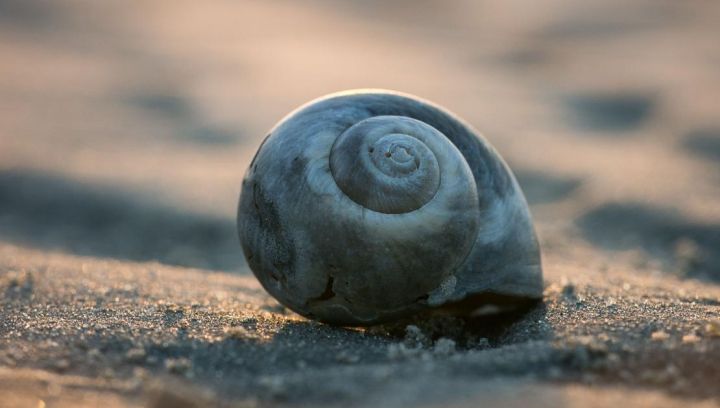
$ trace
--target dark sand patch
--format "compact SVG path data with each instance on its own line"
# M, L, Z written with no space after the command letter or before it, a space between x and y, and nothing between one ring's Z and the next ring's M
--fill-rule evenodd
M550 57L548 53L540 49L524 48L526 49L521 49L513 50L498 56L496 60L502 64L519 67L534 67L542 64L548 61Z
M176 209L151 203L129 193L115 190L109 187L86 184L56 176L28 170L0 171L0 236L3 240L40 248L57 249L83 255L90 255L132 260L156 260L169 264L227 270L237 270L244 265L237 241L233 220L215 216L185 213Z
M173 95L168 93L160 93L147 92L136 94L128 98L128 103L132 104L152 114L168 117L176 119L192 115L193 110L187 100L177 95Z
M21 27L30 28L34 30L42 29L46 29L56 21L58 10L55 10L51 2L37 1L11 0L0 0L0 22L12 24Z
M593 20L585 18L586 19L567 20L549 26L543 30L541 34L545 37L553 39L586 39L590 38L595 39L599 37L605 38L609 37L624 36L637 31L650 28L650 24L642 24L638 22L626 20L615 20L599 19Z
M638 93L621 93L619 94L578 94L567 96L564 101L566 107L571 115L570 120L580 129L588 131L602 131L609 135L637 129L651 117L656 103L655 98L650 95ZM587 132L586 135L592 135L594 132Z
M606 249L612 250L643 249L649 254L661 260L681 275L691 277L708 279L716 281L720 280L720 225L692 221L684 218L678 212L637 203L610 203L591 210L576 221L589 241Z
M550 41L565 40L586 40L609 41L626 38L630 38L648 31L668 29L687 20L684 9L672 3L652 3L651 7L641 2L615 2L588 4L573 10L569 9L562 10L558 15L563 16L540 30L539 34Z
M578 178L554 175L544 172L525 169L517 167L513 167L513 171L527 199L530 204L543 204L558 201L566 198L572 195L582 184L582 180Z
M704 128L700 128L692 131L683 139L683 147L688 151L699 157L710 160L716 161L716 164L720 164L720 127L708 127Z
M224 146L237 144L241 138L240 132L229 129L225 129L218 125L209 123L201 117L190 101L180 95L164 92L146 92L134 94L123 99L129 105L137 107L146 114L156 119L167 120L176 129L175 134L177 141L210 146Z

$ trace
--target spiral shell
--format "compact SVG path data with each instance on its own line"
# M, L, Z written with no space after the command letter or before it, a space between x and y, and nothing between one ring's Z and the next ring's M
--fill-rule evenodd
M340 325L370 325L409 315L425 309L438 308L468 313L488 301L519 305L542 296L540 253L526 201L508 166L482 137L448 111L418 98L389 91L368 90L337 93L308 103L279 122L267 136L245 174L238 211L238 228L245 259L265 289L282 303L306 317Z

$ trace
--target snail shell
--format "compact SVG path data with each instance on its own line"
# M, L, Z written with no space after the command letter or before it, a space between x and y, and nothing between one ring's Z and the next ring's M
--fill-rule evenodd
M488 302L518 305L543 296L540 253L526 201L510 169L484 138L447 110L415 97L389 91L361 90L329 95L304 105L280 121L261 144L244 177L238 212L239 237L247 262L265 289L287 307L306 317L339 325L369 325L411 315L425 309L438 308L468 313Z

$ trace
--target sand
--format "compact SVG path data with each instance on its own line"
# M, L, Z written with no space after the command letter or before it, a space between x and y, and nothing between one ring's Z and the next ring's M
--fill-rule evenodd
M439 406L720 406L720 149L720 48L720 7L710 2L619 1L585 4L561 0L537 2L328 2L150 1L131 7L121 2L56 2L5 0L0 7L0 406L144 406L161 407L204 406ZM328 92L357 87L382 87L414 93L446 106L479 128L509 162L528 197L542 247L546 286L544 300L523 315L489 314L469 320L427 316L368 329L339 328L308 321L281 306L263 291L243 261L235 233L234 213L243 172L269 127L297 105Z

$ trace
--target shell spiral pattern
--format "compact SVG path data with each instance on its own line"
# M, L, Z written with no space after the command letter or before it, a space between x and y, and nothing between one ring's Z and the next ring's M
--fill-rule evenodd
M267 136L245 174L238 211L238 230L246 261L265 289L283 304L306 317L340 325L367 325L389 321L433 307L467 313L489 301L520 305L542 296L542 279L539 250L526 201L507 165L480 135L448 111L418 98L389 91L367 90L334 94L308 103L279 122Z

